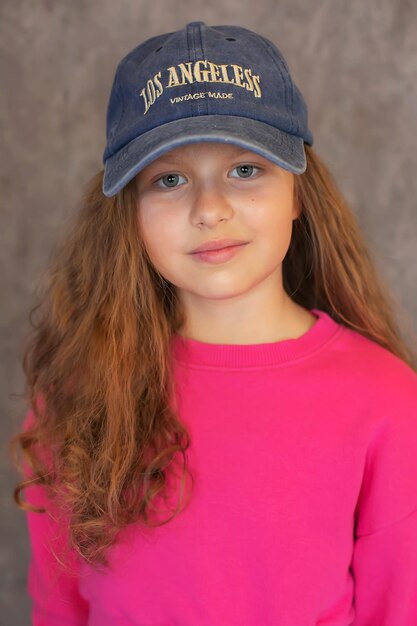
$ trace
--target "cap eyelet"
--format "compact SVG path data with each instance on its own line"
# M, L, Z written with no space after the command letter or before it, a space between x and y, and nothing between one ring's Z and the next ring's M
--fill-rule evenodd
M224 38L228 41L236 41L236 39L234 38Z
M163 47L164 46L160 46L159 48L155 50L155 52L159 52Z

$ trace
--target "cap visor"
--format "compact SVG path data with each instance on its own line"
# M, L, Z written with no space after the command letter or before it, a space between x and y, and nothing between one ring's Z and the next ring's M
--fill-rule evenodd
M134 139L112 156L107 159L104 168L103 193L110 197L117 193L145 167L163 154L183 145L199 142L216 142L227 143L245 148L258 154L287 170L296 174L301 174L307 169L303 138L282 131L268 124L245 117L221 115L203 115L203 116L178 119L152 129Z

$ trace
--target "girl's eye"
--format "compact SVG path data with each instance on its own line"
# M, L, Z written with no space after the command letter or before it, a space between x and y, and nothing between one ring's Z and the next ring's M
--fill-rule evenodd
M161 177L157 180L156 180L154 184L158 187L161 187L160 182L163 181L167 183L163 185L162 184L162 188L174 188L178 185L176 184L179 178L184 178L177 174L173 173L169 173Z
M186 179L179 174L171 173L162 176L154 182L155 186L164 189L174 189L178 187L178 183L180 178ZM236 170L241 172L237 177L240 178L251 178L254 170L260 170L260 167L248 164L243 164L235 167L232 171ZM231 176L235 178L235 176Z
M240 178L250 178L254 170L258 170L262 169L258 167L253 165L247 164L244 164L237 166L233 169L242 172L242 176L237 176Z

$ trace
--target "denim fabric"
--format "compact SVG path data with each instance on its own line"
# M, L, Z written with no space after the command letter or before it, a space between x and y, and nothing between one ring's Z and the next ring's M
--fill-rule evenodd
M245 28L236 26L208 26L203 22L189 22L182 30L152 37L136 47L119 62L114 79L107 110L107 144L103 153L104 172L103 191L106 196L112 196L122 189L141 169L165 152L192 142L209 141L227 142L252 150L294 173L300 174L307 169L303 142L313 145L313 137L308 125L308 111L304 98L291 77L287 63L278 48L269 40Z

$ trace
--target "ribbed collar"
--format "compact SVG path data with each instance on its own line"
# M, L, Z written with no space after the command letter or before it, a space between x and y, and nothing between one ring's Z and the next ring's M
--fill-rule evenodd
M307 357L324 347L326 343L342 330L343 326L332 319L328 313L322 310L313 308L309 311L316 316L317 320L306 333L295 339L289 339L275 342L254 344L216 344L199 341L174 334L171 339L172 353L173 360L192 366L200 367L235 368L246 368L261 367L293 361Z

